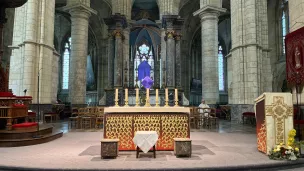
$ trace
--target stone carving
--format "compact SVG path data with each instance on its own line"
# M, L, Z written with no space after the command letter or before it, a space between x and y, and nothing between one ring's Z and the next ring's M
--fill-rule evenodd
M276 125L275 129L276 133L276 134L275 138L276 144L281 144L279 143L285 142L284 130L285 130L284 126L285 124L285 120L288 116L292 116L293 114L292 106L288 106L285 102L284 104L284 97L280 96L274 96L272 105L269 105L265 106L266 110L266 116L271 116L274 118Z

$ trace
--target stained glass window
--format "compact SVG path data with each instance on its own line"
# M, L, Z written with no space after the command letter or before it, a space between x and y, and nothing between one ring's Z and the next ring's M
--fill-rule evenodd
M219 85L219 89L220 91L224 91L224 64L222 51L222 47L220 46L219 45L218 54L218 71Z
M71 39L72 38L69 38L67 43L65 45L65 49L63 57L63 65L62 69L63 67L62 83L62 89L68 89L69 85L69 63L70 55L70 51L71 45L70 47Z
M134 85L136 85L136 83L139 87L143 86L141 84L142 80L139 80L138 77L138 67L143 61L147 61L147 62L150 66L151 67L150 72L150 76L154 81L154 59L152 49L152 47L148 47L150 46L144 43L140 46L136 48L136 52L134 62Z
M285 53L285 37L289 31L289 26L288 28L289 24L288 11L288 0L282 0L281 10L282 12L281 20L282 42L282 51L284 55Z

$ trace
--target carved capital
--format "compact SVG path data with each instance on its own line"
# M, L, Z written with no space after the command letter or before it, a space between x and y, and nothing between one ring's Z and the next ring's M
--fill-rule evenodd
M174 39L175 35L175 32L173 31L166 31L166 35L165 40L170 39Z
M180 41L182 36L182 34L178 33L175 34L175 39L176 41Z

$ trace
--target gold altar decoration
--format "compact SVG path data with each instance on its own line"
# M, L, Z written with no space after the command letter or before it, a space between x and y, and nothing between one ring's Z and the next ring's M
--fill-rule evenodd
M128 104L128 89L126 87L125 92L125 107L126 107L130 106Z
M145 107L150 107L151 106L150 103L149 90L149 88L147 88L146 91L146 100Z
M271 149L276 145L281 144L279 143L287 144L288 140L288 132L293 129L293 112L292 93L264 93L254 101L256 102L255 106L256 118L257 123L256 126L257 132L257 136L258 150L267 154L268 154Z
M159 92L157 88L156 90L156 94L155 103L156 103L155 107L159 107Z
M147 107L121 108L114 107L110 107L105 109L104 122L104 138L111 139L120 139L119 150L136 150L135 146L132 140L136 131L155 131L159 134L159 139L156 146L157 150L174 150L174 138L190 138L189 115L189 108L179 107L163 110L167 108L155 107L151 108Z

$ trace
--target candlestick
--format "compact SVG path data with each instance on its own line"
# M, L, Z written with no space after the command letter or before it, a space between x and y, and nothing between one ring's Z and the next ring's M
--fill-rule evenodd
M175 89L175 107L178 107L178 89Z
M136 88L136 105L134 106L138 107L139 105L139 88Z
M149 88L147 88L146 91L146 102L145 107L150 107L151 106L150 103L149 92Z
M166 88L165 91L165 107L169 107L168 102L169 98L168 100L168 88Z
M155 101L156 99L156 103L155 107L159 107L159 96L158 98L159 94L158 89L156 89L156 97Z
M126 87L125 92L125 107L128 107L128 89Z
M118 89L115 89L115 106L118 107L119 106L118 103Z

